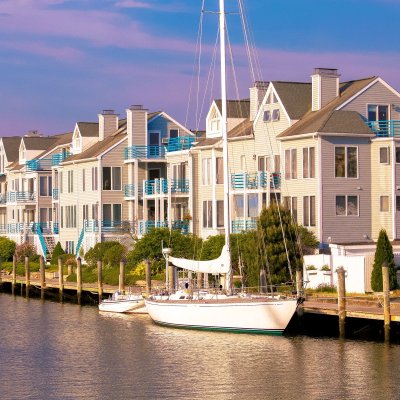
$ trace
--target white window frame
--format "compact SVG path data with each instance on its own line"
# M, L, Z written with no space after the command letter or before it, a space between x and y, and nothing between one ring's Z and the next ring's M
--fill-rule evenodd
M359 146L353 145L335 145L334 147L333 162L333 175L335 179L359 179ZM357 164L357 172L356 177L348 177L348 168L347 166L348 164L347 158L348 159L347 153L348 155L347 149L350 148L356 148ZM337 177L336 174L336 148L344 148L345 150L345 176L343 177Z
M274 122L280 121L280 109L278 108L274 109L272 111L271 117L271 121Z
M119 166L102 166L102 190L108 192L112 191L117 192L122 190L122 168ZM104 178L103 176L104 172L104 168L110 168L110 189L104 189ZM114 186L114 169L119 169L120 171L120 179L119 183L120 187L119 189L115 189Z
M271 110L264 110L263 117L263 121L266 122L270 122L271 120Z
M338 217L359 217L360 215L360 197L361 196L352 194L348 195L341 194L337 194L336 196L335 194L335 216ZM348 205L349 203L348 198L351 197L356 197L357 199L357 214L349 214L348 211ZM345 210L344 214L337 214L337 198L340 197L344 197L345 201Z
M207 186L211 184L212 176L212 158L210 157L204 157L206 158L202 158L202 184L203 186Z
M390 211L390 196L388 195L380 195L379 200L380 198L380 212L385 213L391 212ZM382 204L382 200L383 198L387 198L387 210L383 210Z
M308 147L304 147L302 153L302 178L305 179L314 179L316 174L316 165L315 146L310 146ZM305 176L304 169L304 151L306 151L307 155L308 176ZM311 153L311 149L314 149L314 163L311 162L311 156L310 158ZM311 173L311 172L313 169L313 177Z
M390 163L390 147L388 146L381 146L383 147L379 147L379 163L385 165L389 165ZM386 161L382 161L382 150L386 150Z

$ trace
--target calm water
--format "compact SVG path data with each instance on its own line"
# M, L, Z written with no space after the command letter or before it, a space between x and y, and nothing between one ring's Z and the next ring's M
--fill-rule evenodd
M199 332L165 328L154 325L146 315L114 316L99 313L95 307L84 307L0 294L0 399L247 399L400 399L400 346L375 343L301 337L278 337Z

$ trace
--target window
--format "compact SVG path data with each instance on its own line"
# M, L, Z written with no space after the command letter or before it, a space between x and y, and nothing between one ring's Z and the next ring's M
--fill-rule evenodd
M380 147L379 149L380 159L380 163L383 164L389 164L389 147Z
M103 226L106 227L110 227L114 225L115 224L120 226L122 214L122 209L121 204L103 204Z
M271 165L271 158L267 156L259 156L258 159L258 171L264 172L265 171L270 171L272 170Z
M102 186L103 190L121 190L121 167L103 167L103 174L102 178L103 180L103 184Z
M339 147L335 147L335 177L351 178L358 178L358 148L356 147L343 146Z
M212 228L212 201L210 200L206 201L203 201L203 228Z
M92 167L92 191L97 191L98 189L98 171L97 167Z
M203 158L202 161L202 185L210 185L211 183L211 158Z
M348 195L339 195L337 196L336 197L336 215L341 216L357 216L359 215L359 211L358 196Z
M224 201L222 200L217 200L217 227L224 227Z
M293 149L289 150L285 150L285 179L297 179L297 151L296 149Z
M72 206L65 206L65 228L76 228L76 205Z
M169 133L169 137L172 138L177 138L179 135L179 130L177 129L170 129Z
M65 250L67 254L74 254L74 241L66 241Z
M388 212L389 210L389 196L380 196L380 211L383 212Z
M73 191L73 171L68 171L68 193L72 193Z
M251 218L255 218L258 217L259 213L258 208L258 194L249 194L248 197L248 202L247 206L248 208L247 212L247 216Z
M43 176L41 176L39 180L39 195L42 196L51 196L52 190L52 177L48 176L49 177Z
M297 197L284 197L283 200L284 205L287 209L291 211L294 222L297 222Z
M64 208L65 207L61 206L60 215L61 228L64 228Z
M233 203L232 216L232 220L244 218L244 195L240 194L233 196Z
M83 205L83 220L85 221L89 219L88 208L90 207L87 205Z
M396 163L400 163L400 147L396 147L395 150L396 154L395 155L396 159Z
M316 209L315 196L304 196L303 199L303 225L306 226L316 226ZM297 203L296 206L297 208Z
M59 173L60 189L60 193L63 193L63 172L61 172Z
M98 220L98 204L92 204L92 219L94 220Z
M82 171L82 191L85 191L86 189L86 172L84 168Z
M280 172L280 155L274 155L274 172Z
M264 111L263 120L265 122L267 122L271 121L271 112L270 110L266 110Z
M303 178L315 178L315 147L306 147L308 148L303 148Z
M274 109L272 113L272 121L279 121L280 119L280 110L278 109Z
M224 183L223 164L223 158L221 157L217 157L216 160L216 183L218 184L222 184Z
M368 105L368 120L371 121L387 121L388 119L388 106L386 105Z
M396 196L396 211L400 211L400 196Z

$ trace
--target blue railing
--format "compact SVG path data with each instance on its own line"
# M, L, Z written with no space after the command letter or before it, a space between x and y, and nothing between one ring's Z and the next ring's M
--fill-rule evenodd
M98 232L99 230L99 221L97 220L85 220L84 223L84 228L85 232Z
M171 192L174 193L188 193L189 191L189 180L187 179L172 179L171 184Z
M58 222L54 222L52 225L53 230L52 228L52 230L54 234L59 234L59 224Z
M268 184L272 189L276 189L280 188L281 178L280 173L260 172L254 173L237 173L231 174L231 185L232 189L237 189L241 190L248 189L264 189L268 188Z
M47 255L47 246L43 236L42 230L41 223L33 223L32 228L32 232L38 235L39 241L41 246L42 252L43 257L46 259Z
M378 137L400 137L400 120L388 120L386 121L367 121L367 124L374 134Z
M152 145L154 146L136 146L126 147L124 150L124 156L125 160L134 159L161 159L165 158L165 146L158 146Z
M76 249L75 255L77 259L78 255L79 257L79 252L83 242L85 231L85 227L82 228L77 244Z
M54 188L52 191L52 196L53 200L59 200L59 190L58 188Z
M13 234L18 233L20 233L24 231L24 223L11 223L7 224L7 233Z
M176 221L172 221L172 229L175 230L182 230L180 231L184 234L188 234L189 232L189 224L187 221L181 220L174 220Z
M132 232L133 230L133 223L129 221L119 221L103 220L102 222L101 220L102 231L107 232L119 232L123 233L124 232Z
M272 189L279 189L281 186L281 174L279 173L272 173L271 176L271 180L270 184Z
M139 224L139 235L143 235L147 233L152 229L157 228L167 228L168 226L168 221L157 221L150 220L146 221L140 221ZM184 220L176 220L171 222L171 228L174 230L179 230L184 234L188 234L189 232L189 222Z
M191 149L190 148L194 145L193 144L196 140L196 138L191 136L184 136L180 137L172 138L168 139L167 150L168 152L172 152Z
M31 192L25 191L21 192L17 191L19 192L8 192L7 195L7 202L28 202L35 201L36 197L36 193L35 192Z
M256 229L257 225L257 221L253 219L242 219L240 220L236 220L232 221L231 226L232 233L240 233L244 231L252 230Z
M163 193L165 194L168 193L168 182L167 180L162 178L163 179L148 180L144 181L144 193L147 195L153 195Z
M65 152L63 153L53 154L52 157L52 166L57 166L67 158L71 155L70 154L69 152Z
M133 184L125 184L124 187L124 197L134 197L135 195L135 185Z
M52 165L52 159L50 158L45 158L43 159L36 159L30 160L26 162L26 167L27 171L37 171L50 170Z
M0 233L2 234L7 233L7 225L5 224L0 224Z

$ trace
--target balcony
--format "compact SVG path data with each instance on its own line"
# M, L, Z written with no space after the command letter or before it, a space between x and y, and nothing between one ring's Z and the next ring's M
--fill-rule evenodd
M267 189L269 185L270 189L279 189L281 182L281 177L280 173L260 172L256 172L254 173L239 173L231 174L231 185L232 189L238 190L242 190Z
M168 180L164 178L160 178L162 179L148 180L144 181L143 188L144 194L150 196L160 194L168 194L169 186L170 182L170 187L171 193L189 193L189 179L176 179Z
M154 146L136 146L126 147L124 150L124 160L139 159L165 159L165 146L158 146L152 145Z
M42 234L45 235L59 234L59 222L47 221L45 222L39 222L31 223L29 226L29 230L33 233L37 233L38 231L38 227L40 227Z
M231 222L231 228L232 234L244 232L250 230L255 230L257 227L257 221L254 219L241 219L239 220L235 220Z
M24 223L10 223L8 224L7 225L7 233L10 234L16 234L24 232L24 231L26 227Z
M186 150L190 149L193 145L193 144L196 140L196 138L191 136L184 136L180 137L172 138L168 139L167 148L167 152L172 152Z
M143 235L147 233L152 229L157 228L168 228L168 221L159 221L150 220L146 221L139 221L139 235ZM174 220L176 221L171 221L171 228L174 230L179 230L184 234L188 234L189 232L189 223L188 221L180 220Z
M133 222L129 221L125 221L97 220L84 220L84 228L85 232L91 233L95 233L99 232L101 226L102 232L106 232L125 233L133 232Z
M57 166L67 158L71 155L70 154L69 152L65 152L63 153L53 154L52 157L51 162L52 160L52 167Z
M58 188L54 188L52 191L52 199L56 201L59 200L59 190Z
M123 187L124 193L124 197L126 197L130 198L135 197L135 185L133 184L125 184Z
M84 223L84 230L85 232L94 233L99 231L99 221L97 220L85 220Z
M377 137L400 137L400 120L390 120L386 121L367 121L367 124L371 130L376 136Z
M23 203L34 202L36 199L36 194L35 192L23 191L20 191L16 192L8 192L7 195L7 203L12 202L19 202Z
M0 235L2 234L6 234L7 232L7 225L5 224L0 224Z
M50 158L45 158L43 159L36 159L30 160L26 162L26 170L30 172L39 171L51 170L52 164L52 159Z
M189 193L189 180L187 179L172 179L171 182L171 192L174 193Z

